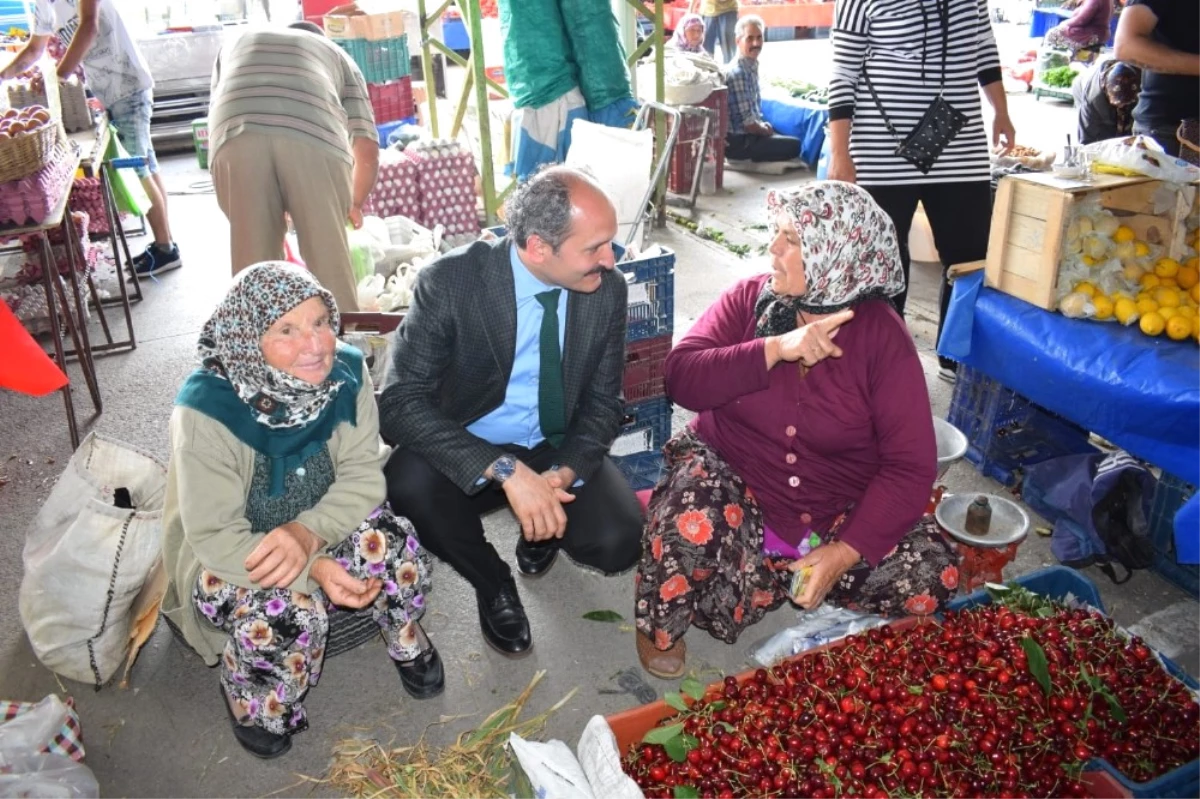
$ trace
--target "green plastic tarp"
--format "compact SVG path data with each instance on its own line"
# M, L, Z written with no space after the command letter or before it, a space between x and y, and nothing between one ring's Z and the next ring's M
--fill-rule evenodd
M579 86L590 111L597 112L618 101L633 98L623 47L620 41L617 22L609 3L602 0L559 0L559 6L575 61L579 66ZM523 5L526 0L516 0Z
M499 16L504 45L503 51L506 84L515 108L539 108L549 104L576 86L578 70L557 0L506 0L499 5Z

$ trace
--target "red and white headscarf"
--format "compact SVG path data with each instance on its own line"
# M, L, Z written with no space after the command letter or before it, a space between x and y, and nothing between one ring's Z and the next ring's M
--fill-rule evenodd
M796 328L796 312L828 314L869 299L895 296L903 291L905 283L895 229L891 220L866 191L857 185L838 181L817 181L793 191L770 191L766 198L772 226L780 210L788 214L798 234L807 288L802 296L784 297L776 294L767 281L756 306L760 335L777 335Z

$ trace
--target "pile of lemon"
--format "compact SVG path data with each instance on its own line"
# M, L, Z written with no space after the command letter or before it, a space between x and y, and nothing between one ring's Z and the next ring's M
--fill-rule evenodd
M1072 291L1087 296L1095 310L1089 317L1098 321L1114 321L1127 326L1136 324L1144 334L1155 337L1164 335L1171 340L1182 341L1190 338L1200 343L1200 258L1193 255L1180 261L1170 257L1158 257L1148 268L1141 265L1154 253L1150 245L1138 239L1132 228L1122 225L1112 235L1118 258L1127 253L1132 257L1122 258L1123 270L1120 281L1102 281L1111 288L1107 294L1100 288L1101 280L1083 280L1074 284ZM1200 250L1200 227L1187 235L1186 241L1193 252ZM1089 266L1093 266L1092 259L1085 254L1081 259Z

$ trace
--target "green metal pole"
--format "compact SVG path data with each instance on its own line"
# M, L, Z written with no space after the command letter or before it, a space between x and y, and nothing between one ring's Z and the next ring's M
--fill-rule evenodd
M664 63L665 29L664 0L655 0L655 101L660 104L664 103L665 93L665 67ZM656 227L664 227L666 222L666 211L665 206L667 175L665 169L655 189ZM657 152L663 157L670 157L665 152L667 137L666 121L662 114L656 113L655 136Z
M478 0L458 0L460 10L469 27L472 69L480 137L481 164L480 168L485 215L488 225L495 224L498 218L499 201L496 194L490 130L490 121L486 67L482 34L481 13Z
M436 86L430 42L430 29L439 19L440 15L430 20L426 13L426 0L418 0L419 27L421 36L421 60L427 98L428 118L431 132L434 138L438 137L437 95Z

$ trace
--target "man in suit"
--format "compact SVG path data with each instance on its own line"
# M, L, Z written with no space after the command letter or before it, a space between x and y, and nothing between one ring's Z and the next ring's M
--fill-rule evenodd
M630 487L606 453L620 428L627 307L627 284L615 266L611 242L618 229L614 206L599 186L582 171L555 165L540 172L515 191L506 204L507 236L496 242L477 242L448 254L419 272L409 312L396 335L393 372L380 400L381 432L397 448L385 469L392 508L412 521L424 546L463 575L476 590L482 632L489 645L508 656L526 655L533 641L510 568L486 539L479 515L508 503L521 525L515 561L524 576L545 574L562 548L576 561L610 574L633 567L640 555L641 509Z

